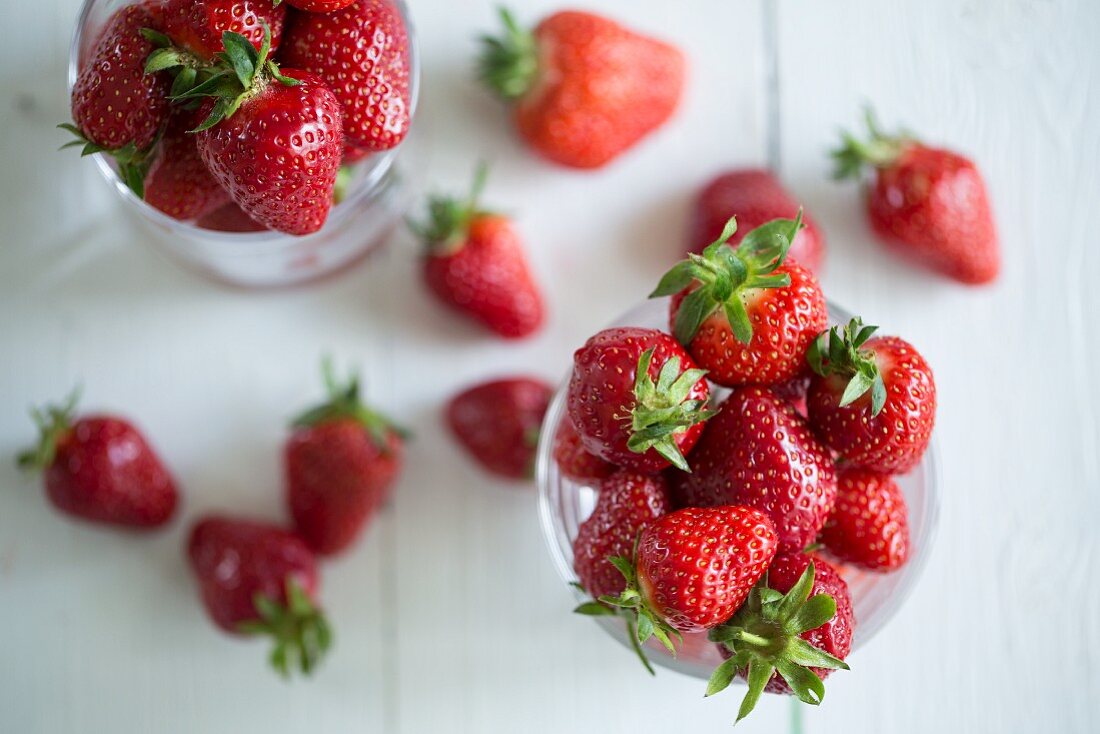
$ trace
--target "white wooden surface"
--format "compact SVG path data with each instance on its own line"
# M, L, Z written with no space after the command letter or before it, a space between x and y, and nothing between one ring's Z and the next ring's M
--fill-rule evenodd
M52 125L67 116L63 66L76 0L4 3L6 35L0 59L0 455L9 456L33 435L24 409L84 381L87 406L117 409L137 417L175 470L186 492L182 517L164 534L139 539L67 521L50 511L37 485L0 461L0 732L466 732L659 731L688 722L695 731L726 731L736 705L732 697L703 701L701 683L666 672L651 680L593 624L568 613L569 599L544 555L531 488L492 481L462 458L439 425L440 403L461 386L489 375L523 371L558 379L574 346L649 288L680 244L691 189L724 165L775 163L827 230L831 248L824 285L832 298L918 343L938 372L944 511L933 559L907 607L830 685L824 706L804 713L806 732L1091 731L1100 687L1099 546L1093 528L1100 506L1100 336L1099 248L1100 58L1095 42L1100 6L1092 2L742 2L586 1L682 45L693 58L691 91L675 124L611 168L591 176L554 169L525 154L510 135L502 113L468 78L473 35L495 23L489 2L413 0L426 67L418 133L431 151L426 179L461 188L479 155L495 163L488 199L518 216L552 305L552 319L538 339L504 346L445 315L425 298L416 279L414 246L405 235L353 273L310 289L246 294L209 284L148 250L90 164L53 151L61 137ZM209 508L281 518L278 452L288 414L316 397L316 358L325 349L365 367L371 397L411 426L418 438L395 502L356 551L325 568L325 597L338 633L338 648L315 680L286 685L261 669L263 647L222 637L204 619L180 552L188 521ZM1005 272L996 287L970 291L900 267L875 246L859 215L856 190L827 182L825 151L866 100L883 116L974 154L988 177L1003 237ZM748 732L786 730L788 703L769 698L742 728ZM550 0L511 3L529 21L555 6Z

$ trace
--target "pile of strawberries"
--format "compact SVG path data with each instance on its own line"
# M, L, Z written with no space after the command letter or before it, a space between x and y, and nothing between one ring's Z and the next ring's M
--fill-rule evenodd
M104 152L115 158L121 178L139 197L171 217L214 229L233 231L275 230L295 235L314 233L323 226L334 200L340 166L397 146L407 134L411 115L409 39L397 0L266 0L145 0L116 10L80 61L80 71L72 92L72 125L66 124L85 154Z
M750 684L738 718L748 715L763 691L793 693L807 703L818 703L825 691L821 679L844 664L856 622L846 583L828 559L883 573L899 569L911 554L905 501L893 476L913 470L928 447L935 419L936 393L931 369L914 347L898 337L878 337L858 319L829 329L826 301L815 275L788 254L804 234L800 211L795 219L775 219L750 230L732 247L737 221L731 218L715 241L668 270L650 297L669 299L669 331L630 327L601 330L576 352L567 397L568 415L555 438L554 457L563 476L598 489L597 505L574 539L574 566L581 585L595 599L577 609L584 614L625 614L631 640L648 668L641 646L653 637L674 653L683 634L706 632L727 659L713 674L707 695L723 690L739 674Z
M357 377L340 383L327 360L323 369L329 399L295 418L283 450L286 508L293 521L291 528L239 517L212 514L194 521L186 550L205 607L214 624L232 634L270 636L274 642L270 663L284 677L294 669L309 675L332 644L332 631L318 603L320 584L317 557L341 553L354 546L373 516L387 501L402 468L406 434L383 415L366 406L360 399ZM32 412L42 434L38 446L18 456L22 468L42 470L47 496L56 508L76 518L137 530L161 529L176 514L180 495L174 478L140 431L125 418L104 414L76 415L76 392L64 404Z

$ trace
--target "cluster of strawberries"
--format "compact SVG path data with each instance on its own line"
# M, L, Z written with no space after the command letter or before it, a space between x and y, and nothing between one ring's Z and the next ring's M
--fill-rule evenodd
M139 197L171 217L213 229L239 231L270 229L301 236L321 229L332 205L341 162L350 163L400 144L410 124L409 39L396 0L287 0L288 8L277 0L144 0L117 10L80 60L80 71L72 92L73 125L65 125L85 154L103 152L113 156L123 180Z
M631 327L602 330L576 352L567 396L568 415L555 438L554 457L563 476L599 489L596 508L580 527L573 546L575 570L583 588L597 600L578 607L583 614L626 614L632 640L647 666L641 645L653 637L675 652L677 636L706 632L728 658L713 675L708 693L720 692L740 673L750 684L738 718L748 714L763 691L795 693L803 702L818 703L824 691L821 679L835 668L845 668L855 622L847 585L825 557L883 573L902 567L910 553L906 503L893 477L915 468L930 443L937 397L930 367L911 345L897 337L878 337L858 319L829 329L826 301L815 275L788 254L804 234L800 212L795 219L774 219L750 231L733 247L736 219L730 219L716 241L669 269L650 297L669 299L670 331Z
M287 506L294 528L217 514L198 519L191 529L187 551L207 613L220 628L233 634L266 635L274 640L270 663L284 676L294 669L310 674L331 645L332 631L317 602L320 586L317 557L342 553L354 544L378 509L386 503L403 464L405 432L360 400L358 378L340 383L327 360L323 368L329 400L297 416L283 450ZM164 526L175 514L180 497L174 478L140 431L124 418L102 414L76 416L76 393L64 404L33 412L42 435L38 446L18 456L21 467L43 471L46 494L57 509L75 517L126 528L150 530Z

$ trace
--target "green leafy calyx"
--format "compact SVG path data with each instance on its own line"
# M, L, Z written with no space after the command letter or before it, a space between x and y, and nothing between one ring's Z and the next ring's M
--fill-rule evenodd
M139 150L132 142L116 149L107 149L88 140L79 128L70 123L63 123L56 126L74 135L74 139L62 145L61 149L81 147L81 157L102 153L109 155L114 158L118 166L120 176L125 184L141 199L144 195L144 180L154 159L153 152L159 139L159 134L148 147Z
M275 642L270 656L271 666L284 678L289 677L294 668L306 675L311 674L332 644L332 631L324 615L294 578L288 577L286 581L286 604L262 594L257 594L252 601L259 619L240 624L240 631L245 634L271 636Z
M750 343L754 331L743 299L751 289L787 287L791 283L789 274L775 272L784 262L792 242L802 225L801 208L795 220L775 219L749 232L735 249L727 243L737 229L735 217L729 220L719 238L698 254L689 254L688 258L678 263L663 276L650 298L669 296L694 286L680 304L673 326L674 336L683 344L689 344L704 321L721 308L735 337L744 344Z
M388 451L390 446L389 439L393 435L403 438L409 436L407 432L392 422L388 417L368 407L360 398L360 385L358 376L354 374L350 375L345 383L336 378L332 360L326 357L322 362L322 373L329 400L304 412L293 421L293 426L303 428L313 427L333 421L351 419L362 425L380 450Z
M17 457L18 466L25 470L42 470L50 466L55 459L58 442L71 428L73 418L80 394L80 386L72 390L63 403L56 405L48 405L42 408L35 407L31 409L30 414L40 433L39 443L33 448L19 453Z
M877 364L874 351L862 348L879 327L870 325L865 326L859 318L853 318L841 331L835 326L819 335L811 344L807 352L807 361L815 373L823 377L834 375L850 378L840 400L840 406L848 406L870 390L871 396L871 417L878 416L886 403L887 393L882 375Z
M738 712L737 721L742 720L752 711L772 676L778 672L802 702L818 705L824 696L824 683L810 668L850 669L845 662L811 645L801 635L830 621L836 615L836 602L830 594L818 594L810 597L814 579L814 566L811 562L793 587L785 595L766 586L766 578L755 586L745 604L728 622L711 630L709 639L725 646L732 656L716 668L709 681L706 695L710 696L727 688L739 672L745 675L749 687Z
M423 222L410 219L407 223L410 229L423 241L431 254L442 255L452 254L461 249L467 239L470 226L474 219L490 214L480 208L479 200L488 178L488 165L482 161L476 169L471 189L464 199L441 195L432 195L428 200L427 217Z
M511 101L523 97L536 85L539 74L539 55L537 41L531 32L519 26L511 12L501 6L499 13L505 29L501 36L481 36L482 49L477 62L478 75L482 82L503 99Z
M637 365L634 389L635 404L629 411L630 431L627 447L633 452L641 454L652 449L682 471L690 472L690 468L675 439L690 427L711 417L716 413L706 409L707 400L691 399L690 395L695 385L708 374L706 370L696 368L681 371L681 359L677 355L669 359L661 366L656 382L649 374L655 348L651 348L642 353Z
M893 135L888 135L882 131L871 108L867 107L864 111L865 120L868 131L868 139L861 140L846 131L842 131L842 144L831 152L834 163L834 179L859 178L866 165L878 168L883 168L892 165L908 146L917 141L910 133L903 131Z

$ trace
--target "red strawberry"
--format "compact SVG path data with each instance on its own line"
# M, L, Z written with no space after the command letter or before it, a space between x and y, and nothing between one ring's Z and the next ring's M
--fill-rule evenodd
M345 141L342 157L342 165L349 165L357 163L373 153L370 149L360 148L349 144Z
M288 5L303 11L315 13L328 13L340 10L354 3L357 0L287 0Z
M528 479L533 476L535 455L542 421L553 393L552 388L542 380L521 377L493 380L468 388L451 399L446 408L447 423L453 435L485 469L505 477L516 479Z
M195 120L193 115L180 112L172 115L159 146L157 155L144 181L144 200L153 207L176 219L187 220L199 218L214 211L229 201L229 195L214 178L198 153L195 136L188 132L202 120Z
M514 106L514 121L522 138L541 155L563 165L579 168L602 167L661 126L672 116L680 101L686 77L686 63L683 54L674 46L636 33L607 18L590 13L572 11L558 12L544 19L532 32L520 28L508 10L500 9L506 32L501 38L483 37L484 50L479 61L481 78L488 87Z
M709 507L734 504L755 507L773 520L781 551L798 552L814 541L833 507L837 489L833 461L827 450L814 436L808 424L791 405L767 388L751 386L737 389L722 403L716 416L710 420L691 458L692 474L678 473L671 479L676 505Z
M775 532L767 516L750 508L735 506L714 508L687 508L658 517L641 532L633 560L617 556L612 562L626 577L625 590L617 597L604 596L600 601L632 612L631 639L637 642L634 648L649 669L640 647L653 635L671 651L676 650L669 636L682 632L702 632L726 622L741 606L774 557L777 544Z
M568 413L587 450L606 461L644 473L655 473L671 465L687 471L686 454L691 451L703 431L703 422L713 414L705 409L710 396L705 374L674 339L660 331L640 328L614 328L602 331L591 338L574 354L574 366L568 389Z
M273 49L279 48L287 9L269 0L164 0L163 7L165 32L176 45L207 61L212 60L217 53L224 51L223 33L230 32L244 36L258 51L264 42L265 26L270 29L270 44Z
M199 218L196 223L201 228L222 232L243 233L266 231L267 228L251 219L235 202L231 201L221 207Z
M728 386L783 383L804 371L804 357L809 344L828 323L827 305L814 274L792 261L785 261L790 243L799 230L800 220L774 220L749 232L735 250L726 244L738 226L732 218L718 239L698 255L691 254L666 273L650 297L671 296L670 317L673 332L714 382Z
M177 490L171 475L137 428L122 418L102 415L74 417L77 395L75 391L64 405L32 410L32 415L42 434L38 447L18 455L21 468L43 470L46 493L54 506L68 514L93 521L137 528L153 528L164 524L172 517L178 502Z
M832 513L822 530L820 540L830 554L840 560L873 570L890 571L901 567L908 559L910 549L907 506L904 497L895 481L888 475L873 471L854 467L844 467L838 471L838 496Z
M908 257L963 283L982 284L993 281L998 275L1000 264L999 242L985 185L980 172L970 159L953 151L929 147L905 134L893 136L886 135L878 127L872 113L868 109L867 120L871 138L865 143L845 133L842 147L832 153L837 165L835 178L859 178L865 165L875 167L875 180L867 189L867 211L873 228L879 236Z
M84 155L103 151L110 152L119 163L121 178L139 194L148 162L147 152L168 116L171 79L164 73L144 74L146 60L156 46L142 34L142 29L158 27L158 22L144 5L130 5L119 10L110 18L79 74L72 91L71 110L75 125L61 125L78 138L68 145L82 145Z
M671 511L666 482L660 475L643 475L623 468L601 482L599 497L593 513L579 527L577 536L573 543L574 568L583 588L596 599L605 596L617 596L624 591L626 583L623 574L608 560L613 557L631 558L639 532L655 519Z
M266 43L258 53L243 36L226 33L223 40L232 46L233 69L223 64L215 77L186 93L185 98L211 96L200 110L205 119L196 133L199 153L214 176L249 217L271 229L297 235L311 234L322 227L330 209L343 145L340 106L332 93L317 76L300 70L281 69L268 60Z
M317 74L333 90L343 109L344 133L351 145L373 151L387 150L397 146L407 134L410 124L411 106L409 38L400 9L394 0L358 0L343 9L323 14L309 13L293 13L288 24L285 42L280 55L284 63Z
M763 169L742 169L729 171L714 178L700 191L695 203L690 236L690 250L701 253L706 246L715 241L731 217L736 217L740 229L729 241L730 246L736 247L743 237L739 232L747 232L778 218L795 218L799 210L799 204L782 185L771 171ZM825 252L825 237L809 214L804 214L804 228L794 237L788 256L815 273L820 269Z
M520 237L507 218L481 210L477 201L487 175L483 166L477 173L471 196L465 201L437 196L430 198L428 203L429 217L426 223L414 226L414 230L427 245L427 254L423 261L423 275L428 286L443 303L474 318L499 335L509 339L525 337L537 331L543 323L544 311L541 293L530 272Z
M739 673L747 679L749 689L742 702L737 721L750 713L764 691L787 694L794 692L804 703L818 705L824 696L823 679L835 669L849 669L843 661L850 651L854 624L852 604L846 583L830 565L820 559L798 553L778 555L768 569L767 584L754 589L747 603L725 624L711 631L710 638L718 642L727 661L716 669L708 685L707 696L725 689Z
M809 420L820 437L844 462L890 474L905 474L919 463L930 442L936 411L936 389L931 369L925 360L908 342L896 337L870 337L878 327L863 325L859 319L854 319L840 332L836 326L814 342L806 357L816 373L811 381L808 397Z
M560 473L569 480L584 484L598 484L616 470L613 465L587 451L580 436L574 427L572 421L568 416L563 416L554 439L553 457Z
M310 674L331 645L331 631L323 614L316 605L319 582L315 557L303 540L295 534L278 527L262 523L210 515L200 520L192 529L188 545L190 563L199 583L202 599L210 618L221 628L230 633L271 635L275 643L270 662L280 674L287 676L293 664L306 674Z
M323 555L335 554L347 549L357 540L377 509L386 501L401 470L404 454L404 432L385 417L362 403L359 397L359 381L354 376L342 385L337 380L327 360L323 370L329 397L327 402L311 409L297 418L284 450L284 462L287 481L287 501L297 530L314 551Z

